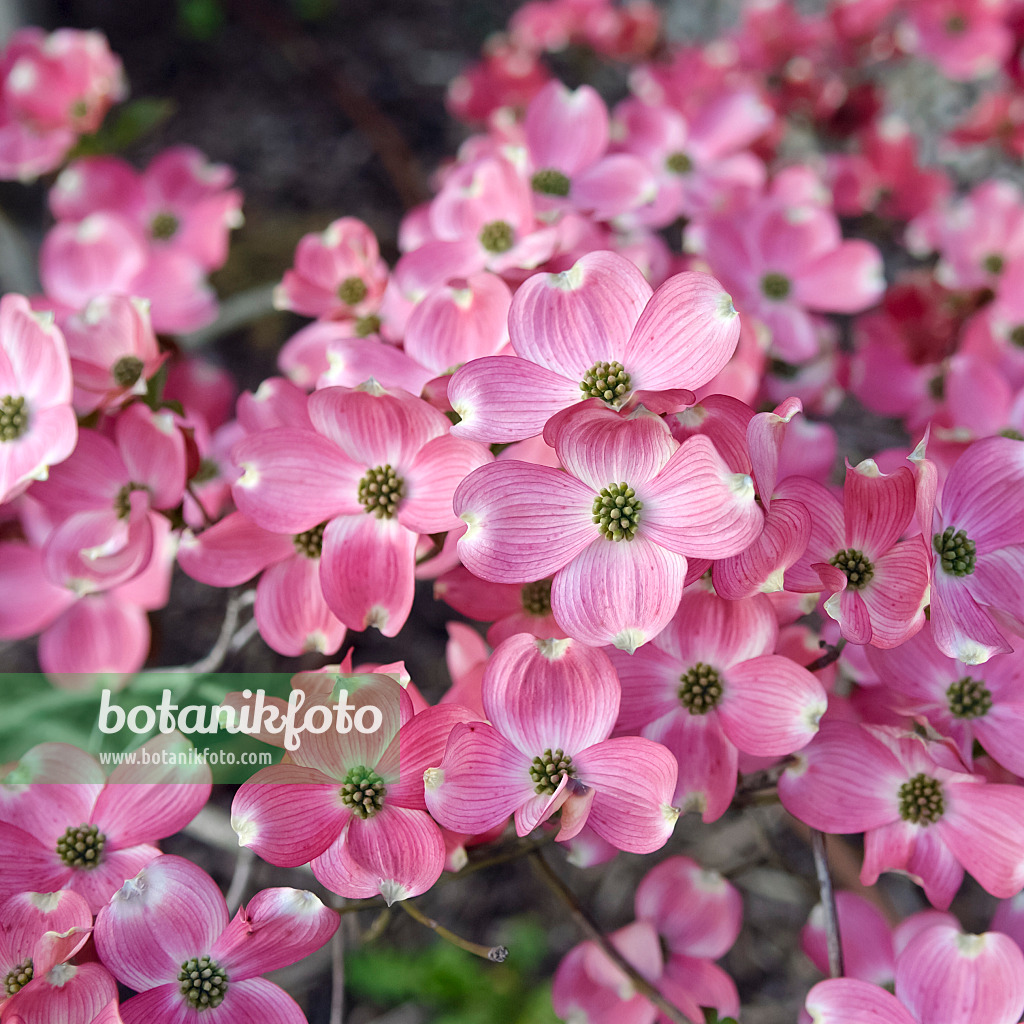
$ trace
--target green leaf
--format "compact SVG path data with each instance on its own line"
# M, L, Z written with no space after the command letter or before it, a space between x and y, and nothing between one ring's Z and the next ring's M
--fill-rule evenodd
M178 0L178 21L179 31L184 35L202 42L209 42L222 30L226 20L225 12L221 0Z
M168 99L151 97L142 97L122 105L108 115L103 124L95 134L82 136L69 155L69 160L87 156L117 153L153 131L169 118L176 109L174 102Z

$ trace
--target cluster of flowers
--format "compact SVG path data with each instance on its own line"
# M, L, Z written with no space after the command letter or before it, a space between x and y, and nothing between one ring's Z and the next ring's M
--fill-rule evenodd
M338 653L349 630L398 635L411 613L416 578L435 579L435 596L488 627L487 638L452 627L453 689L431 708L399 666L341 667L353 698L388 710L378 733L312 736L238 790L231 817L241 843L276 865L306 865L334 893L396 901L420 894L512 819L523 837L559 813L557 838L581 866L663 847L683 809L716 821L732 803L739 772L776 767L784 807L816 830L865 835L863 882L904 870L945 910L967 871L991 894L1006 899L1024 888L1024 763L1014 737L1022 719L1024 386L1024 196L1006 182L983 182L961 197L945 169L920 166L913 133L890 112L873 70L912 48L958 79L1012 65L1024 34L1009 3L845 0L812 17L785 3L751 5L729 36L639 63L658 33L652 7L615 8L598 0L531 3L481 65L452 91L460 110L487 123L440 173L435 198L406 216L393 269L365 224L346 217L303 239L274 297L278 306L313 318L280 352L280 376L241 396L231 421L222 380L198 363L168 364L152 330L186 330L211 314L203 275L222 260L239 201L227 172L182 149L163 154L142 177L112 158L73 163L50 193L56 225L41 253L46 300L6 296L0 306L0 586L20 599L0 605L0 637L41 635L40 662L51 675L136 671L150 646L145 612L165 603L172 564L215 587L257 581L254 617L266 642L281 654ZM672 860L649 875L619 949L680 1006L736 1011L736 993L709 963L735 939L733 891ZM902 420L910 442L846 466L842 489L831 486L838 436L826 420L849 392L871 411ZM568 955L555 988L564 1011L601 1021L634 996L600 953L585 946ZM571 91L543 70L540 55L572 44L633 62L630 97L611 110L589 85ZM823 986L811 994L814 1019L844 1022L843 998L906 1021L883 997ZM918 958L1003 956L1001 940L951 938L947 928ZM709 938L663 892L703 887L717 902ZM803 162L785 162L788 129L798 118L834 151ZM338 669L296 676L309 708L333 704ZM919 1024L929 1021L911 966L896 991ZM943 141L954 151L976 143L981 107ZM844 236L841 218L897 255L888 285L878 246ZM1010 70L987 96L1022 101ZM821 666L819 639L843 647L841 659ZM31 876L13 894L66 884ZM186 955L213 956L216 929ZM682 253L665 240L681 227Z
M107 779L98 763L74 747L50 742L31 749L17 766L19 783L0 790L0 846L6 867L0 887L0 1019L11 1024L122 1024L195 1019L195 1013L223 1006L216 1019L237 1022L265 1020L304 1024L306 1017L292 998L259 975L297 961L325 945L338 926L339 917L310 892L287 888L264 889L231 917L217 884L201 868L178 856L163 855L153 842L183 828L205 804L210 792L209 768L161 770L148 766L121 766ZM178 735L147 743L148 754L180 751L188 744ZM117 981L138 993L119 1005Z

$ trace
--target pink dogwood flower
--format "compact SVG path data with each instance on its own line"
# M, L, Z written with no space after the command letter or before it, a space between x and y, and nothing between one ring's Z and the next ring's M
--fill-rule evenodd
M413 601L415 549L419 535L444 532L460 525L451 505L452 492L469 472L491 460L490 452L474 442L449 436L449 422L441 412L403 391L387 392L372 380L355 389L328 388L315 392L307 402L312 429L296 427L257 432L238 442L233 454L242 473L232 489L239 509L263 529L296 536L323 526L320 580L328 606L347 628L361 630L373 624L388 636L395 636L407 619Z
M587 822L597 834L620 849L648 853L665 845L679 813L669 802L676 775L676 759L659 744L637 737L609 738L619 706L619 683L605 653L572 640L539 639L520 633L503 642L493 654L482 680L483 704L489 723L466 723L452 729L444 754L424 775L427 809L446 829L471 835L492 829L514 814L517 834L523 837L561 808L559 839L572 839Z
M191 821L209 798L212 774L204 762L183 766L158 763L117 766L108 779L96 759L77 748L63 743L43 743L31 749L7 775L0 796L0 853L6 865L0 888L6 894L27 891L52 892L66 887L83 895L94 914L129 876L161 853L152 841L174 834ZM165 751L173 756L183 755L192 745L180 735L172 733L150 740L139 749L160 759Z
M685 592L673 620L651 642L632 655L612 650L609 655L622 683L622 699L616 732L635 731L668 747L681 765L674 801L680 807L700 809L705 821L715 821L725 812L735 792L739 752L776 758L802 748L814 737L827 704L825 690L809 671L789 659L774 654L779 632L778 620L765 595L730 602L697 588Z
M53 322L52 315L34 313L25 297L9 294L0 299L0 505L19 494L33 481L45 479L50 466L67 458L75 448L78 432L74 411L71 406L72 375L65 338Z
M181 857L167 855L154 860L120 887L96 917L95 938L99 957L119 981L139 993L120 1006L123 1024L196 1024L208 1021L242 1024L261 1019L279 1024L305 1024L306 1018L297 1004L280 988L259 975L292 964L322 947L337 929L340 918L311 892L289 888L262 889L230 921L227 905L216 884L202 869Z
M462 420L453 429L453 434L487 442L517 441L539 433L555 412L593 397L618 410L640 400L659 413L657 391L673 391L668 407L679 408L693 398L677 392L700 387L721 370L735 352L740 324L728 295L711 275L688 272L669 279L655 293L632 262L614 253L599 251L582 256L568 272L533 275L516 292L509 316L509 340L519 359L498 356L473 360L456 373L449 384L449 399Z
M899 645L923 627L928 579L927 554L921 537L899 540L912 522L915 509L915 481L910 469L901 467L891 474L882 474L873 460L866 460L852 468L848 463L842 503L825 487L804 477L790 477L779 486L776 495L802 501L811 515L812 529L806 552L785 574L786 588L802 592L827 591L832 595L826 602L825 611L840 623L842 635L853 643L889 648Z
M329 695L310 698L305 707L330 709L341 688L347 689L349 704L355 709L371 706L380 710L380 726L371 732L333 730L305 736L297 749L289 751L290 763L262 769L240 788L232 804L232 824L242 844L271 863L290 867L309 862L316 877L331 890L355 899L383 894L388 904L424 893L439 878L447 856L440 829L425 811L423 771L438 761L452 727L473 718L473 713L454 705L429 708L414 716L411 696L390 676L377 674L359 677L338 677ZM354 723L360 711L352 710Z
M1004 899L1024 887L1024 792L1016 785L987 782L982 776L968 773L953 749L889 727L868 727L837 721L823 723L817 737L796 756L796 765L786 770L779 783L779 796L787 810L812 827L831 833L865 832L865 857L860 880L866 885L874 884L882 870L904 870L922 885L931 904L946 910L960 885L966 868L989 893Z
M662 419L642 410L626 418L596 401L566 410L551 420L544 434L567 471L503 459L470 474L455 493L455 511L469 527L458 543L459 557L477 577L499 583L524 583L552 576L551 605L556 621L572 638L594 645L613 644L631 652L662 630L674 613L686 578L688 557L716 558L738 553L756 538L762 523L749 475L731 473L707 436L694 436L679 446Z

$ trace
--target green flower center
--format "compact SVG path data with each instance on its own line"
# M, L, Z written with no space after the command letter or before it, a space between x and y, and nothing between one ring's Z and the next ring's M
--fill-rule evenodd
M565 754L560 747L554 751L548 748L539 756L534 758L529 771L531 779L535 785L535 793L539 795L545 794L549 795L555 792L563 775L567 775L571 778L576 778L576 771L573 765L571 756Z
M683 706L693 715L704 715L716 706L722 697L723 689L719 673L716 669L701 662L698 662L680 677L679 699Z
M5 975L3 990L6 997L15 996L21 989L33 979L33 963L31 957L19 965L14 967Z
M786 298L789 294L791 289L791 281L784 275L777 272L769 272L761 278L761 289L764 295L770 299L779 300Z
M159 240L167 240L173 237L177 232L179 228L179 220L174 214L167 212L162 212L154 216L150 226L150 233L153 238Z
M25 407L26 401L24 397L8 395L0 398L0 441L12 441L18 438L27 430L28 422L28 412Z
M181 992L189 1006L198 1010L216 1008L224 999L228 986L227 972L207 955L197 958L192 958L182 963L178 978Z
M690 157L684 152L675 152L666 159L666 167L669 172L679 175L684 175L690 172L693 167L693 163Z
M874 571L872 563L866 559L861 551L854 549L842 549L829 561L832 565L841 569L847 577L849 587L856 590L864 588L872 579Z
M119 387L126 388L133 386L140 378L143 372L144 364L142 360L135 356L124 356L119 359L113 368L112 375L115 382Z
M144 491L149 490L145 485L138 483L132 482L122 486L115 498L114 506L118 519L126 519L130 513L130 494L137 491Z
M379 333L381 326L381 321L379 317L373 314L368 315L358 318L355 323L355 329L357 336L361 338L373 334Z
M366 297L368 289L364 281L359 276L350 276L342 281L337 292L339 299L344 303L348 305L356 305Z
M482 229L479 236L479 241L483 248L489 252L497 254L505 252L512 248L514 239L513 228L506 221L498 220L486 224Z
M537 171L532 177L531 184L533 191L543 194L564 197L568 196L570 189L570 180L564 173L552 168Z
M542 616L550 614L551 610L551 592L552 582L551 578L541 580L524 584L521 589L521 600L524 610L531 615Z
M587 372L579 385L581 392L587 397L599 398L613 405L618 405L622 396L631 389L631 377L619 361L602 361L594 364Z
M958 35L966 31L968 24L967 19L962 15L958 14L954 14L947 19L945 23L946 30L949 34Z
M951 526L945 529L942 534L936 533L933 538L933 547L940 558L942 570L948 574L961 577L973 574L976 564L976 544L968 538L964 530L956 530Z
M1004 257L998 253L991 253L983 259L983 267L985 271L996 276L1001 273L1005 264Z
M1009 334L1009 339L1013 345L1020 348L1024 348L1024 324L1019 324L1012 329Z
M1000 431L999 435L1008 439L1020 441L1024 441L1024 434L1013 428L1007 428Z
M901 819L916 824L929 825L939 820L944 812L944 801L942 788L938 779L920 773L901 785L898 796Z
M297 552L311 559L317 559L321 557L322 551L323 535L326 524L326 521L307 531L293 536L293 543Z
M100 861L106 838L94 824L83 824L76 827L69 827L57 842L56 852L61 861L68 867L90 869L95 868Z
M594 500L592 508L592 521L598 525L600 533L609 540L618 541L623 539L632 540L638 528L639 514L643 506L641 501L636 498L634 490L623 482L618 484L611 484L601 490Z
M971 719L983 716L992 708L992 694L982 681L966 676L951 684L946 692L950 712L957 718Z
M368 513L372 513L378 518L392 518L404 494L404 480L395 473L389 463L369 470L360 480L358 490L358 499Z
M382 809L386 788L381 777L374 771L363 766L358 766L351 769L347 774L340 793L343 804L352 809L353 813L364 820L373 816Z

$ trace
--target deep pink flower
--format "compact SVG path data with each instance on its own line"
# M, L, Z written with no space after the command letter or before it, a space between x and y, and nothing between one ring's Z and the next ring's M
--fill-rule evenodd
M504 583L528 582L552 576L551 605L556 620L569 636L593 645L612 644L631 652L662 630L676 609L687 573L687 556L716 558L738 553L755 539L763 521L754 500L753 485L748 475L731 473L707 436L696 436L679 446L663 420L643 410L626 418L594 401L555 416L544 431L566 471L502 459L471 474L455 493L455 510L469 528L458 543L459 556L472 572L483 579Z
M274 888L261 890L230 921L226 903L215 883L202 869L178 856L161 856L123 884L97 916L95 938L99 957L119 981L140 993L121 1005L123 1024L195 1024L213 1022L244 1024L259 1020L284 1024L305 1024L306 1018L297 1004L282 989L258 976L301 960L327 943L339 925L338 913L325 907L313 893L289 888Z
M842 504L825 486L801 477L790 477L778 486L777 495L803 502L811 516L812 530L805 554L785 572L785 588L802 592L826 591L832 595L825 603L825 611L840 623L842 635L853 643L889 648L899 645L923 627L928 580L927 554L921 537L899 540L912 523L915 510L915 480L909 468L901 467L891 474L882 474L873 460L866 460L854 468L848 464Z
M586 823L618 849L648 853L665 845L679 813L668 801L675 785L676 761L663 746L637 737L609 738L619 705L619 683L606 655L573 640L543 640L521 633L503 642L493 654L482 683L483 706L490 724L472 722L453 728L442 758L425 773L427 808L442 825L456 832L474 834L492 829L514 813L517 833L523 837L560 808L562 812L559 839L571 839Z

